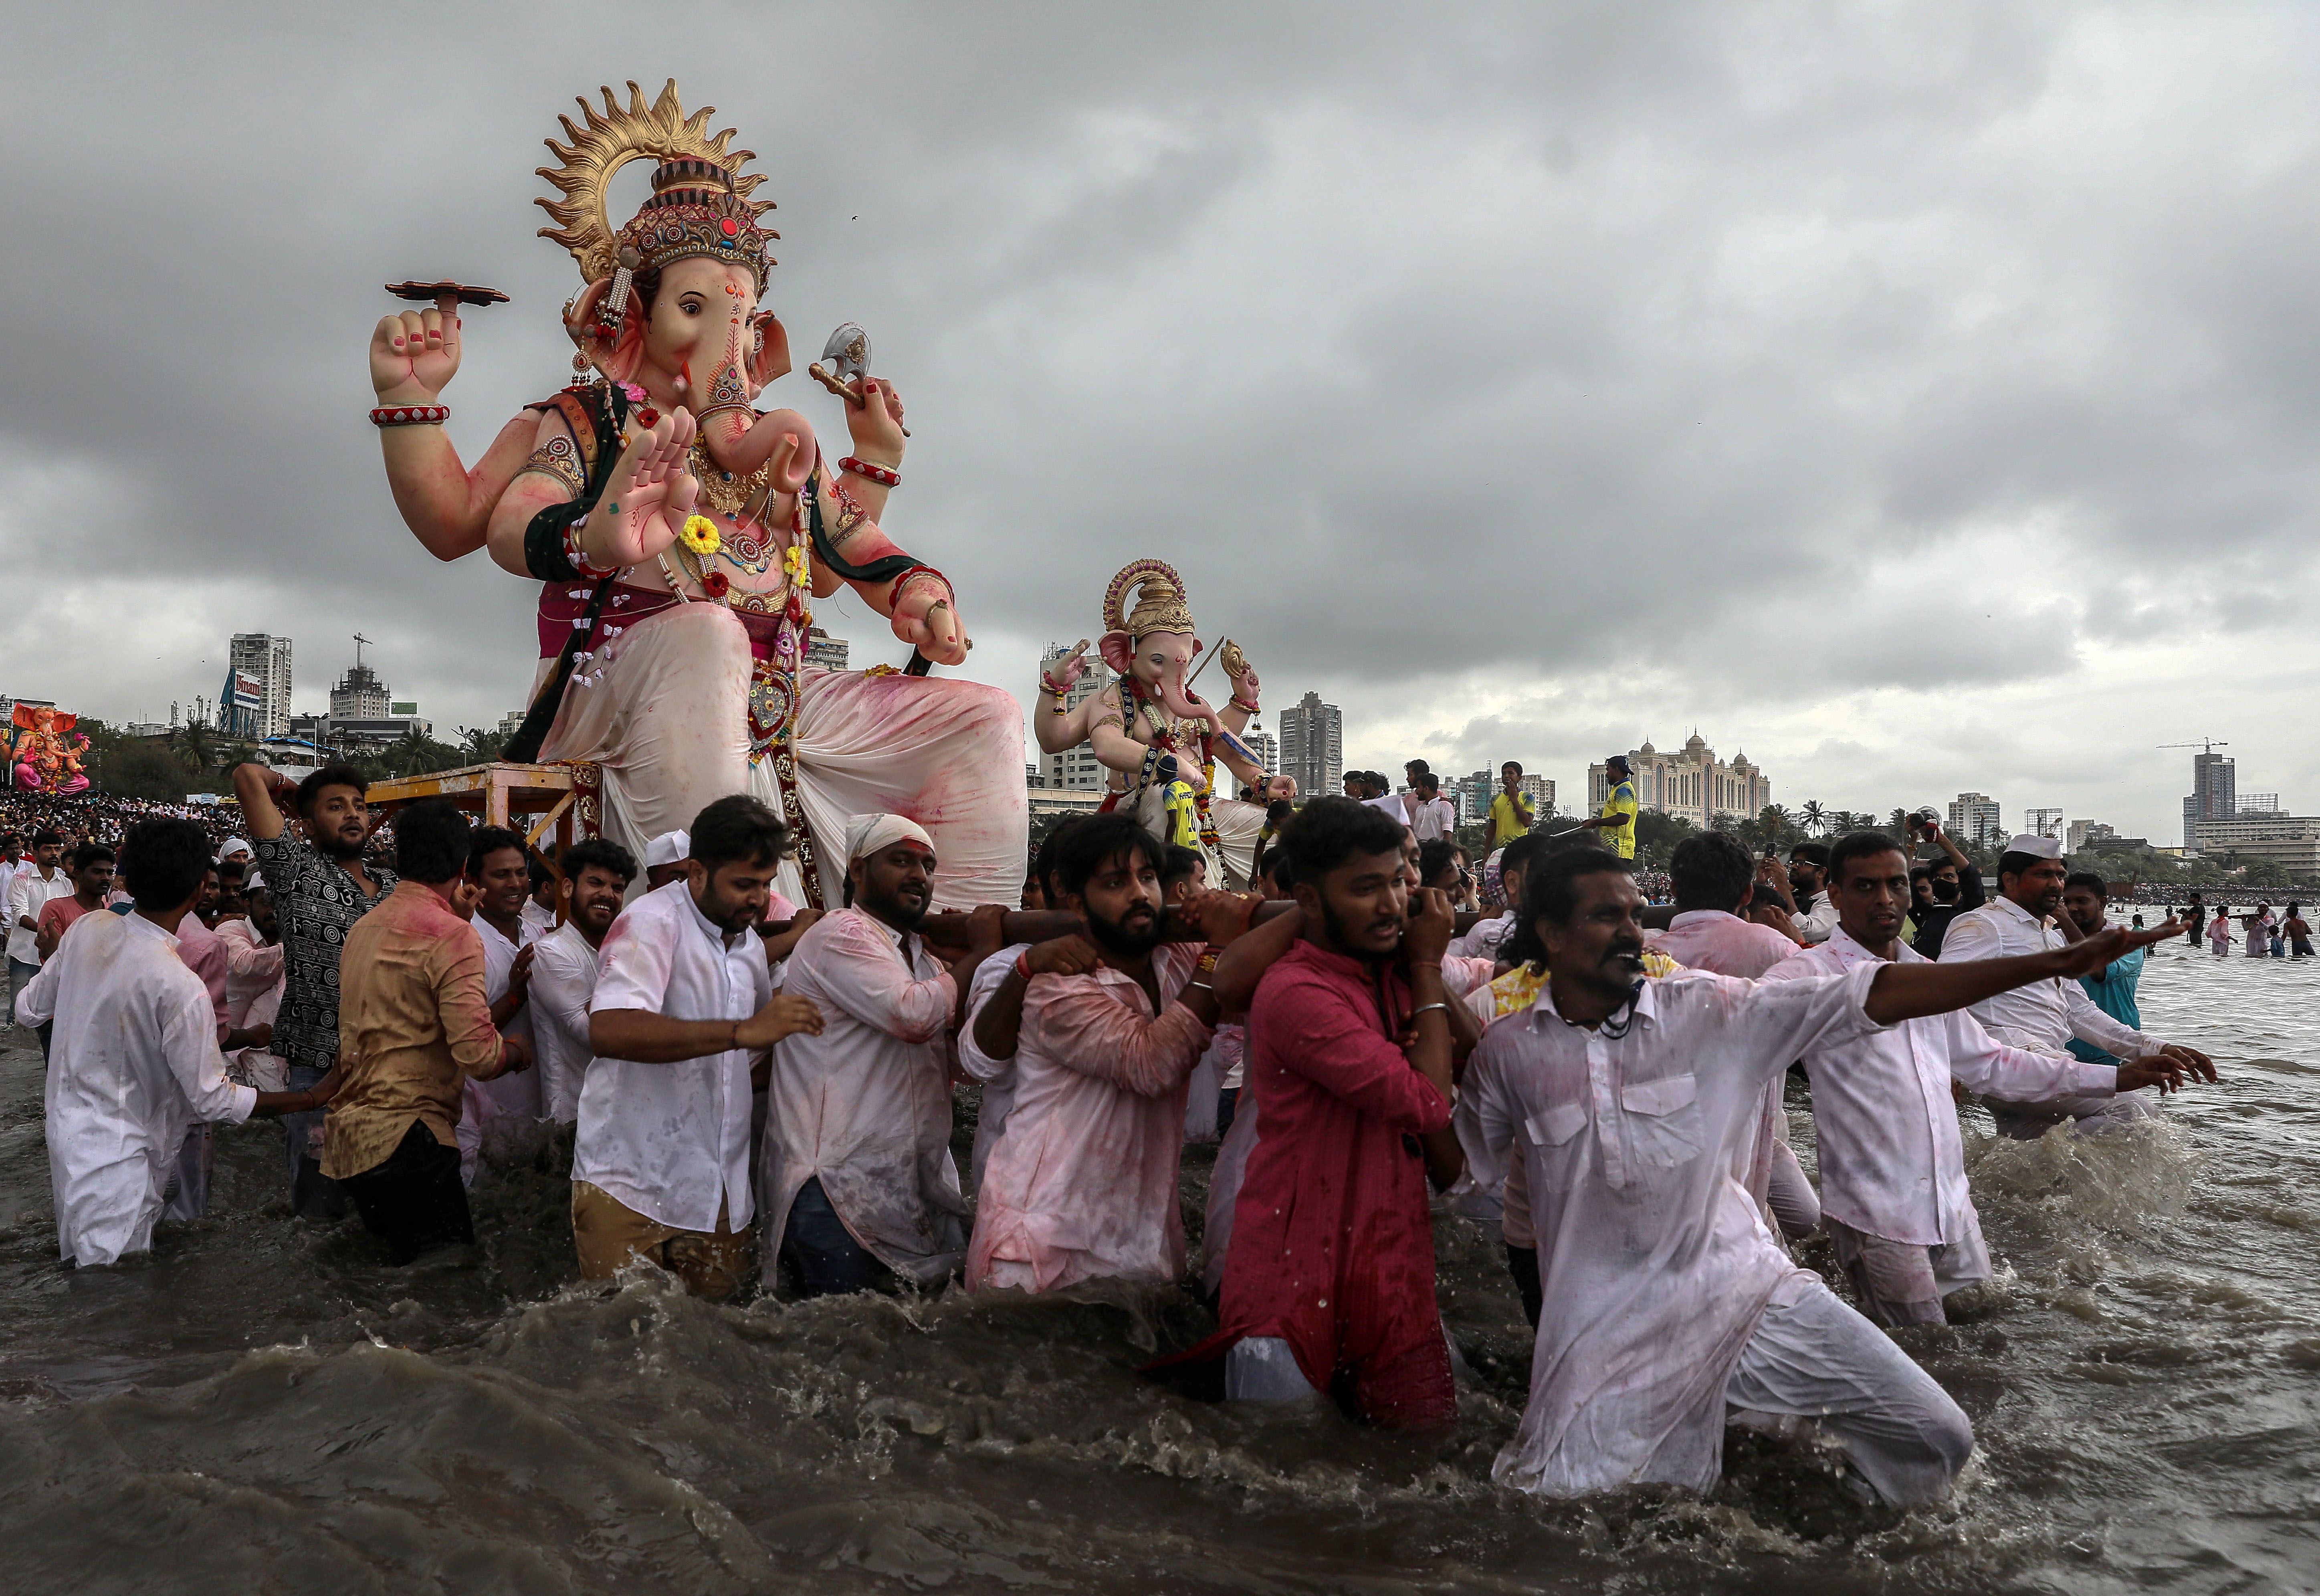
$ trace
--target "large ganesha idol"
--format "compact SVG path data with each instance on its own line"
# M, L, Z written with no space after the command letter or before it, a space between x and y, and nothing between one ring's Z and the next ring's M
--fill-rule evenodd
M1120 570L1106 592L1099 651L1119 678L1074 708L1067 705L1068 691L1083 671L1084 641L1040 682L1049 707L1035 718L1041 749L1056 754L1086 742L1112 775L1105 809L1124 809L1155 834L1171 842L1200 847L1208 857L1211 884L1245 887L1264 812L1263 806L1213 795L1215 766L1220 763L1242 782L1262 788L1267 775L1239 735L1259 709L1259 679L1236 644L1227 639L1218 656L1231 687L1228 707L1220 712L1200 697L1186 676L1203 652L1181 577L1173 567L1157 559L1140 559Z
M540 232L570 249L586 285L565 309L577 381L519 413L470 471L445 436L440 395L462 356L458 304L499 297L491 291L403 284L395 291L437 303L380 322L369 349L387 473L398 507L425 549L446 561L484 548L508 572L539 580L539 662L530 713L507 757L592 765L601 771L603 831L635 853L718 797L746 791L783 812L799 840L800 866L780 884L793 900L835 906L845 875L841 839L849 815L891 811L924 825L938 848L937 907L1013 901L1020 888L1027 821L1020 709L1000 688L923 675L929 664L959 665L969 647L950 582L894 545L880 525L908 438L899 396L868 372L866 340L849 327L831 344L838 371L811 373L842 399L852 451L831 467L804 415L753 403L792 367L786 332L763 303L773 262L750 151L727 150L732 130L706 134L709 106L683 116L673 80L649 108L632 82L625 109L610 91L548 147L561 165L541 170L564 197L537 201L561 224ZM854 589L913 650L909 671L829 672L805 665L812 599ZM653 159L652 196L616 231L604 210L607 183L630 159Z
M18 705L14 708L13 744L9 757L11 779L18 790L67 795L80 793L90 785L80 758L90 747L88 738L74 734L77 715L59 712L50 707Z

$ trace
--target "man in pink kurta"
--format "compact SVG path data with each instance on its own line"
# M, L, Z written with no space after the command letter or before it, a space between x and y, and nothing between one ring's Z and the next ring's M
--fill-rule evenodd
M1100 964L1081 973L1030 975L1023 1001L1013 1106L984 1169L965 1274L969 1291L994 1285L1042 1292L1101 1276L1173 1283L1186 1263L1176 1184L1189 1081L1212 1036L1217 1010L1212 990L1192 983L1203 951L1194 945L1159 945L1163 846L1130 816L1111 813L1083 821L1064 843L1057 868L1063 908L1084 914ZM1204 893L1195 911L1246 920L1237 900Z

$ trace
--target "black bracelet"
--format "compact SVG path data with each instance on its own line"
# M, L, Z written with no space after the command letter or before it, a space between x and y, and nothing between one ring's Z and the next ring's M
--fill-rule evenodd
M581 573L574 567L566 551L566 531L586 515L589 506L577 499L545 508L536 514L527 527L523 543L526 569L530 575L546 582L578 580Z

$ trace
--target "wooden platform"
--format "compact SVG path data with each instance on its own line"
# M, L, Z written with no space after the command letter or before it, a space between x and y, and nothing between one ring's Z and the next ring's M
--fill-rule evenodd
M441 798L478 817L483 824L513 829L524 837L526 850L553 874L560 887L563 878L559 862L564 850L577 841L598 834L601 822L598 770L594 764L523 764L491 763L374 783L365 795L370 809L389 813L426 799Z

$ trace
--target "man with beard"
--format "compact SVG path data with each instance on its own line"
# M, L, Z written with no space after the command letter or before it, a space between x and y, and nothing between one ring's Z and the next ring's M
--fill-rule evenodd
M505 827L484 826L472 832L465 875L475 908L472 920L484 951L485 993L494 1027L503 1035L533 1036L529 1003L532 932L522 916L529 892L528 855L522 835ZM473 1185L487 1127L496 1120L533 1121L542 1115L540 1085L537 1071L526 1070L469 1082L464 1089L464 1111L458 1129L464 1181Z
M216 932L228 955L228 1020L234 1029L228 1040L239 1040L239 1050L229 1054L229 1069L237 1080L266 1092L281 1089L281 1063L268 1049L284 988L284 957L272 896L261 881L244 887L244 917L222 923Z
M1800 1055L1813 1053L1843 1068L1839 1046L1918 1016L1945 1013L2032 982L2070 978L2167 934L2112 931L2068 948L1962 966L1868 960L1843 975L1755 983L1690 969L1644 981L1643 901L1625 861L1577 850L1534 866L1525 909L1545 949L1548 978L1532 1009L1491 1026L1464 1075L1492 1156L1523 1158L1545 1292L1527 1404L1518 1434L1495 1462L1494 1478L1537 1494L1565 1498L1654 1482L1706 1492L1717 1480L1726 1418L1780 1431L1814 1428L1840 1446L1874 1498L1899 1505L1938 1500L1971 1453L1973 1434L1962 1411L1897 1345L1783 1253L1729 1173L1734 1147L1754 1129L1764 1085Z
M1855 1285L1864 1314L1881 1326L1944 1323L1944 1298L1991 1275L1991 1265L1967 1183L1952 1083L1998 1098L2035 1100L2180 1086L2182 1065L2163 1056L2119 1069L2024 1051L1993 1040L1970 1013L1953 1012L1920 1018L1807 1053L1826 1215L1838 1260ZM1842 837L1831 849L1830 892L1839 909L1839 927L1822 946L1796 953L1765 975L1772 982L1838 975L1875 961L1925 962L1898 939L1910 876L1902 846L1882 832L1862 831ZM2094 924L2080 924L2089 937L2102 930L2098 896ZM2135 948L2119 962L2141 962L2143 951Z
M1939 959L1946 930L1959 916L1981 908L1987 897L1981 875L1931 812L1920 812L1908 818L1908 826L1915 840L1938 846L1945 857L1926 861L1928 892L1931 901L1912 910L1917 929L1911 943L1915 951L1927 959Z
M397 883L394 871L366 869L361 857L373 829L362 775L346 766L324 766L295 785L263 764L244 763L232 773L235 792L276 909L285 957L285 992L272 1034L271 1051L283 1059L285 1085L294 1092L312 1087L334 1065L339 1045L340 957L349 933L358 920L385 899ZM294 1211L308 1217L341 1218L347 1199L321 1172L322 1115L285 1114L290 1192ZM288 795L305 839L294 835L279 803Z
M604 839L590 838L566 849L562 864L564 877L557 893L566 921L531 942L532 961L529 989L543 1113L559 1125L576 1122L582 1084L591 1059L589 1008L596 987L598 954L636 871L636 862L624 848Z
M1041 974L1076 975L1095 967L1100 955L1085 939L1070 936L1035 945L1028 942L1002 947L969 976L964 1015L957 1030L956 1046L960 1072L983 1084L975 1135L970 1159L969 1185L978 1189L991 1153L1003 1131L1015 1098L1017 1056L1024 1001L1031 976ZM1062 891L1056 869L1064 841L1073 830L1093 817L1065 815L1050 827L1039 844L1033 873L1046 902L1060 904Z
M1829 846L1816 842L1799 843L1790 852L1788 875L1795 911L1793 918L1798 937L1805 946L1816 946L1825 941L1836 926L1837 911L1827 890Z
M786 990L817 1005L825 1020L818 1032L792 1039L775 1052L763 1165L768 1208L763 1231L806 1297L877 1288L897 1275L929 1284L947 1276L965 1255L966 1206L950 1149L951 1095L941 1038L956 1016L959 988L1001 944L1003 905L982 905L970 917L968 948L952 969L935 958L915 929L928 910L936 857L926 831L900 816L865 813L847 823L846 907L814 922L789 957Z
M989 1286L1044 1292L1097 1277L1171 1283L1183 1274L1186 1255L1176 1189L1189 1085L1219 1013L1214 990L1201 971L1246 924L1253 903L1219 893L1194 893L1183 906L1201 922L1210 944L1162 943L1163 866L1171 852L1128 815L1092 816L1074 830L1056 862L1062 909L1084 915L1098 963L1080 975L1032 975L1022 1008L1013 1108L984 1172L965 1279L969 1291Z
M1455 922L1445 895L1421 890L1416 915L1400 848L1405 829L1387 814L1343 799L1309 803L1284 831L1302 923L1301 938L1263 972L1249 1014L1246 1084L1263 1125L1239 1191L1221 1284L1219 1334L1173 1362L1224 1356L1227 1398L1280 1401L1341 1389L1360 1415L1405 1428L1449 1424L1457 1413L1450 1356L1437 1308L1427 1183L1446 1190L1464 1165L1451 1129L1453 1006L1441 967Z
M685 875L642 896L613 920L603 940L588 1029L593 1057L580 1088L573 1167L573 1224L583 1278L602 1279L640 1259L676 1274L693 1293L721 1301L739 1290L750 1265L754 1195L749 1165L753 1060L787 1035L820 1029L823 1018L811 1002L773 992L769 965L757 932L790 839L785 824L761 802L739 793L710 803L692 821Z
M1942 945L1941 963L1950 965L2030 955L2079 942L2074 926L2065 929L2059 924L2067 875L2058 839L2023 833L2013 838L1998 861L1998 898L1952 922ZM2162 1042L2107 1015L2075 980L2059 978L2003 990L1975 1005L1974 1016L1997 1041L2057 1058L2069 1058L2068 1042L2074 1037L2121 1059L2145 1061L2152 1055L2167 1055L2198 1080L2214 1081L2213 1064L2195 1049ZM1989 1106L1998 1133L2017 1139L2035 1139L2067 1118L2092 1132L2149 1118L2155 1112L2137 1095L2095 1091L2039 1102L1992 1102Z

